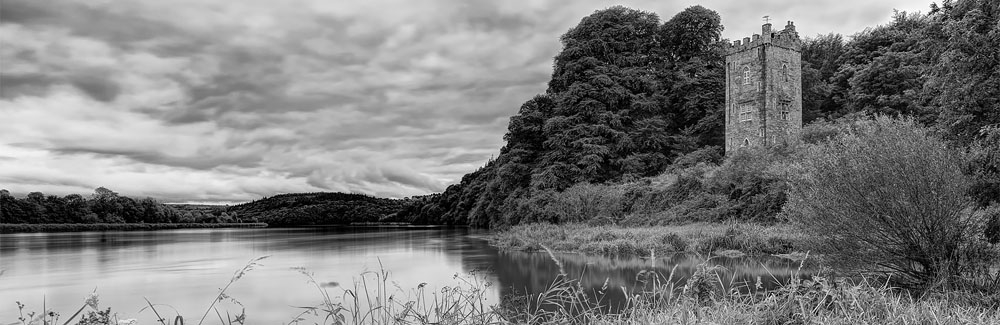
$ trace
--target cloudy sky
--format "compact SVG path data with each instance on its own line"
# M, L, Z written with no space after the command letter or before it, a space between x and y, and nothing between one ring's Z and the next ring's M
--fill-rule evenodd
M99 185L132 196L150 196L169 202L239 202L285 192L340 191L399 197L439 192L498 153L508 119L524 101L545 90L554 55L560 50L559 36L595 10L619 4L658 13L664 21L688 6L700 4L722 14L726 38L737 39L759 31L762 15L770 15L778 25L792 19L804 37L832 32L852 34L868 26L889 22L893 10L926 11L930 1L765 1L569 1L269 0L136 0L124 1L0 0L0 186L18 195L37 190L48 194L90 193Z

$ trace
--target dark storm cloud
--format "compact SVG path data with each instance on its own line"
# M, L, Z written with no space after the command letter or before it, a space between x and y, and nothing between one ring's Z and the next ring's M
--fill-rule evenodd
M112 80L103 77L97 74L79 74L69 78L70 83L85 93L92 98L99 101L106 102L112 101L117 97L121 90L120 86Z
M72 85L92 98L99 101L106 102L113 101L121 91L121 87L114 81L98 74L87 74L83 73L67 77L60 76L53 74L10 74L0 73L0 93L0 98L13 98L21 96L44 96L51 86L59 84L68 84Z
M85 188L91 186L90 184L78 180L71 177L54 177L51 175L11 175L0 179L10 184L27 184L50 185L60 186L81 187ZM34 191L29 189L28 189L25 193Z
M79 36L100 39L112 44L120 45L157 38L180 33L180 29L175 25L117 11L105 6L61 0L47 1L19 0L0 0L0 22L8 24L18 24L28 26L38 26L64 28Z
M14 74L0 73L0 98L12 98L20 96L41 96L45 94L50 86L58 82L57 78L42 74Z
M618 4L605 1L431 1L375 0L352 2L311 1L171 1L137 0L124 2L0 0L0 113L6 124L0 131L0 183L18 191L87 192L100 185L131 195L148 195L169 201L243 201L284 192L340 191L399 197L439 191L482 165L499 151L507 122L523 102L544 91L560 46L559 37L593 11ZM833 0L783 3L707 0L701 4L722 14L726 37L741 38L759 31L762 15L771 15L777 25L794 19L803 36L832 32L851 34L867 26L888 21L893 5L875 1L847 5ZM693 3L627 0L623 5L658 13L664 21Z

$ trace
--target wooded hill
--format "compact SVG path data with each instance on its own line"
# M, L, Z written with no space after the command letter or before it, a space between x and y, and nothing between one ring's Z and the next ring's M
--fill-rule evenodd
M242 204L231 206L225 209L226 213L244 220L253 220L266 223L271 226L348 224L363 222L380 222L393 220L387 219L402 209L410 201L397 199L379 198L362 194L334 193L310 193L281 194Z
M589 184L639 184L670 169L673 162L721 164L724 124L724 62L721 18L716 12L700 6L690 7L663 23L656 14L617 6L588 15L561 37L563 50L555 56L552 75L546 91L525 102L510 121L499 156L442 193L421 199L398 215L401 219L418 223L468 224L481 227L503 227L529 221L559 221L543 210L568 189ZM805 39L802 53L804 123L816 123L819 132L834 119L855 119L876 115L912 117L958 147L967 147L982 135L987 126L1000 122L1000 26L1000 9L993 0L960 0L931 5L927 14L897 13L890 24L869 28L849 38L834 34ZM752 209L774 216L785 202L780 183L759 174L755 180L741 177L717 186L709 208L767 202L768 206ZM729 211L726 215L742 216L746 213Z

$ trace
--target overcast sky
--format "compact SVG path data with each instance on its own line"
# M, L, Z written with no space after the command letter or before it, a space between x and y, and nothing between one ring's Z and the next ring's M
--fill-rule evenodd
M18 195L37 190L48 194L90 193L100 185L130 196L151 196L167 202L239 202L286 192L340 191L399 197L439 192L498 153L509 117L528 99L544 90L551 72L552 57L561 49L557 38L593 11L618 4L659 14L663 22L690 5L700 4L721 14L727 38L738 39L760 31L761 16L770 15L778 26L792 19L803 36L831 33L852 34L866 27L889 22L893 9L926 12L930 1L661 1L419 1L415 0L307 1L79 0L0 0L0 186Z

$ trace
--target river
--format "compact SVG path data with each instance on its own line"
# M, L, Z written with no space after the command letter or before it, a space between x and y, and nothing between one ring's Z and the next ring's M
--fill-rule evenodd
M218 293L249 260L265 256L260 264L231 286L226 292L245 307L249 324L286 324L300 311L297 306L314 306L323 300L317 289L297 268L303 268L336 298L338 288L352 288L363 272L388 270L393 291L396 285L408 292L424 283L428 291L461 284L462 279L477 278L491 283L485 296L487 303L496 303L500 297L516 292L541 292L561 273L580 279L584 286L596 290L607 282L610 288L636 288L636 273L653 268L664 275L673 271L680 286L703 259L697 256L685 255L621 259L556 253L557 264L548 253L505 252L490 246L483 232L461 228L423 227L316 227L311 228L225 229L190 229L157 231L0 234L0 324L16 322L19 313L16 300L27 305L25 310L41 311L43 303L68 318L95 289L102 308L110 307L123 318L137 318L148 324L156 318L149 310L139 311L146 306L145 298L158 306L160 312L168 315L181 314L191 323L201 317ZM759 277L766 287L772 287L773 280L786 281L799 265L788 261L770 258L714 258L708 263L725 266L720 276L728 283L753 286ZM240 308L228 299L220 303L224 310L239 312ZM612 296L621 291L609 290Z

